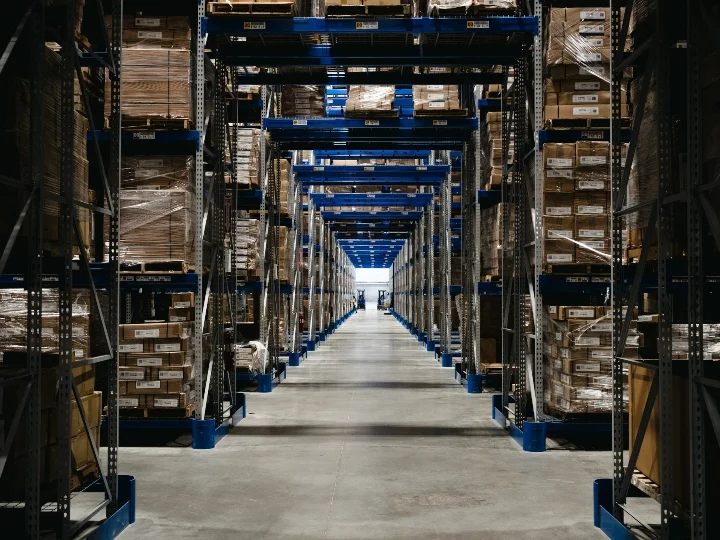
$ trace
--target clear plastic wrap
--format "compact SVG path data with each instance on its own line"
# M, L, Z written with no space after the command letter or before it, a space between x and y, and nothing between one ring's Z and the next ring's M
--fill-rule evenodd
M458 86L454 85L415 85L413 88L413 105L414 111L433 111L438 112L454 110L461 110L460 104Z
M301 118L324 117L325 113L324 98L324 87L317 85L299 85L295 86L283 86L281 97L281 115L284 117L296 117Z
M443 15L445 11L453 10L453 13L464 10L466 11L474 8L479 11L506 10L514 10L516 6L516 0L428 0L427 7L427 11L429 15Z
M121 111L125 122L136 121L141 126L143 120L192 120L193 104L190 79L192 71L191 50L158 48L152 49L131 49L123 50L122 99ZM110 77L106 75L105 95L110 95ZM110 117L110 100L105 100L105 117Z
M551 412L578 413L608 412L612 410L612 324L610 308L605 306L548 306L544 324L544 352L546 379L545 403ZM629 332L625 355L629 358L637 358L638 348L642 343L642 335L633 324Z
M705 360L711 360L716 361L720 360L720 324L703 324L703 356ZM673 359L684 360L688 360L689 336L689 328L687 324L672 324L672 353Z
M479 153L481 171L484 181L485 190L499 189L502 184L503 170L502 125L502 116L500 112L488 112L479 132L480 140ZM514 133L512 130L508 136L508 164L512 163L514 155ZM512 172L508 172L508 182L512 181Z
M59 54L46 47L43 52L42 69L44 74L43 97L43 174L44 188L47 194L60 195L61 146L62 142L61 119L61 86L60 81L61 59ZM3 111L3 140L8 146L5 165L10 175L23 181L30 180L30 113L31 87L28 81L16 79L13 84L7 84L9 104ZM88 119L78 112L74 112L73 153L74 185L74 199L86 203L90 203L89 176L89 164L87 158L87 133L89 129ZM58 223L59 203L47 195L43 201L43 248L53 254L59 254L59 228ZM0 204L0 211L15 215L24 204L26 195L23 191L18 191L17 197L12 195L13 191L5 187L3 200ZM90 251L90 209L77 207L77 215L86 251ZM2 222L0 233L9 238L14 226L14 219ZM20 234L25 234L24 227Z
M346 103L346 116L366 115L373 112L382 111L392 111L394 103L395 89L395 85L350 85L348 88L348 97Z
M249 275L257 275L259 257L258 241L259 233L259 221L255 219L244 218L238 217L236 221L234 263L237 270L245 272Z
M159 16L125 15L123 19L123 28L122 41L123 49L133 49L137 48L150 49L170 48L190 50L192 36L188 17L180 16ZM112 17L108 15L105 19L108 35L111 35Z
M193 262L194 257L195 215L194 194L189 191L179 189L175 190L143 190L123 189L120 193L120 210L121 216L119 236L119 257L122 262L154 262L177 261Z
M589 7L585 8L551 8L547 32L546 66L550 79L546 79L545 98L545 120L553 125L555 120L602 120L610 117L610 12L610 8ZM627 92L623 91L621 97L621 117L629 117L629 113Z
M236 182L241 186L245 188L258 188L260 184L259 171L259 165L260 145L262 134L261 130L256 128L237 128L237 142L234 157L235 162ZM226 138L225 158L228 163L231 161L231 154L230 149L231 137ZM233 176L229 175L231 182Z
M543 224L544 244L543 263L548 264L610 264L610 240L609 217L610 206L609 181L609 143L581 141L577 143L546 143L543 147L544 178L543 183Z
M236 368L244 368L252 373L259 374L264 373L267 366L267 350L262 343L255 341L251 341L247 344L234 344L234 359Z
M487 279L502 276L502 234L503 228L502 215L504 203L485 208L480 210L481 229L480 270L481 279ZM508 237L508 255L511 254L514 247L514 208L511 204L505 208L511 213L510 218L510 225ZM511 264L511 260L507 260L506 265Z
M154 190L162 189L167 190L189 190L193 176L193 158L189 156L159 155L155 156L131 156L122 158L121 173L121 189Z
M0 352L23 351L27 349L27 316L28 302L27 291L16 289L0 289ZM72 331L74 355L76 360L87 358L90 353L90 292L85 290L73 290L72 297ZM48 353L57 353L59 344L59 291L55 289L42 289L42 320L41 325L42 351Z

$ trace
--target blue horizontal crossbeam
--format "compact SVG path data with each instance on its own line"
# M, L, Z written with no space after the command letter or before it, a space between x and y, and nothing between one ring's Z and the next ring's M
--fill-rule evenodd
M423 211L376 211L364 212L342 211L334 212L324 211L320 214L325 221L355 221L359 220L366 221L416 221L423 216Z
M350 159L355 158L393 158L406 159L410 158L421 159L428 159L430 155L430 150L363 150L340 149L336 150L318 150L314 152L315 158L323 159L328 158Z
M313 193L309 195L317 207L332 206L358 206L365 207L369 206L384 207L408 207L421 208L426 206L432 200L433 195L429 193L425 194L412 194L382 193L378 194L368 193L364 194L360 193L340 193L336 194L328 193Z
M417 85L446 84L456 85L465 84L504 84L503 74L477 70L451 73L437 73L421 72L415 73L411 70L374 71L366 72L354 72L305 70L282 71L277 73L269 73L267 69L254 74L241 74L236 77L236 84L241 85L339 85L343 84L352 85L373 85L404 84Z
M329 224L330 230L335 231L376 231L389 232L402 231L406 232L414 230L415 225L412 223L396 223L392 224L386 223L366 223L349 221L347 222L337 222Z
M444 130L448 132L454 132L459 129L474 130L478 127L477 117L468 118L452 118L444 119L422 118L386 118L376 119L340 118L265 118L262 125L269 130L273 131L277 129L288 129L297 131L318 130L363 129L393 129L414 130L422 128Z
M332 34L400 34L409 33L414 35L431 33L450 34L497 34L526 33L536 36L538 29L538 17L517 17L497 16L465 18L444 18L422 17L369 19L361 18L269 18L261 20L257 16L251 17L236 15L232 17L205 17L201 23L203 34L228 34L246 36L272 34L305 34L309 33Z
M555 130L540 130L538 136L540 145L547 143L567 143L579 141L601 141L610 142L610 129L594 129L590 130L572 129L557 129ZM629 143L631 138L631 129L622 129L621 134L622 142Z

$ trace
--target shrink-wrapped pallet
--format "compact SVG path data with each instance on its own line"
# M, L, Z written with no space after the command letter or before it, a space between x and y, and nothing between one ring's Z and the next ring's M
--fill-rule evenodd
M348 89L348 96L346 104L346 117L359 116L366 116L381 112L384 116L393 111L395 92L395 85L350 85Z
M289 86L283 86L281 97L281 116L286 117L308 118L319 117L325 116L324 101L324 87L317 85L303 85Z

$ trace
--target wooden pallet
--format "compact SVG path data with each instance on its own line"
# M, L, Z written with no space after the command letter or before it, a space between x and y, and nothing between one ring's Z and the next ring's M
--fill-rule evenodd
M267 2L241 2L233 1L231 2L224 1L220 2L208 2L208 14L212 16L258 16L278 18L279 17L293 17L295 14L295 5L293 1Z
M434 17L452 17L497 16L511 16L515 14L513 9L495 8L487 6L475 5L465 7L454 7L446 8L439 6L435 6L432 10L429 16Z
M609 129L610 125L610 117L604 117L602 118L594 118L590 119L572 118L547 119L545 122L545 127L549 129ZM630 128L632 119L630 118L621 118L621 126L624 130Z
M565 274L569 275L582 274L610 274L610 265L602 264L569 263L568 263L563 264L544 264L543 267L544 272L548 274Z
M501 375L503 368L503 363L480 363L480 369L481 373L489 375Z
M625 255L628 262L638 262L640 258L642 251L643 247L637 247L635 248L630 248L626 249ZM648 261L657 261L658 257L657 246L650 246L648 253Z
M453 109L451 110L418 110L414 111L414 116L421 118L462 118L467 117L468 113L468 109Z
M485 275L480 277L480 281L483 282L501 282L503 278L499 275Z
M185 407L173 408L119 408L119 417L122 419L182 419L190 417L194 411L194 404L190 404Z
M120 274L185 274L193 271L195 268L185 261L161 261L157 262L120 263Z
M346 110L345 115L346 118L359 118L370 119L393 118L397 118L399 115L399 111L396 109L392 109L390 110L351 110L353 111Z
M193 120L186 118L160 118L138 117L130 117L123 115L121 122L121 126L125 128L141 130L188 130L193 128L194 124ZM104 125L106 130L110 129L110 118L105 117Z
M367 3L372 0L366 0L366 5L330 5L326 6L326 17L333 18L381 17L397 17L401 18L411 16L410 5L394 4L390 5L372 4Z

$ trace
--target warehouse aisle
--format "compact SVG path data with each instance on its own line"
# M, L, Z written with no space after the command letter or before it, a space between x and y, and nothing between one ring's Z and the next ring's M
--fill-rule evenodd
M212 451L195 451L189 448L123 448L120 470L137 476L137 522L121 536L125 539L345 539L451 539L486 540L599 539L605 537L592 527L592 479L610 474L610 452L595 453L554 450L541 454L526 454L489 419L490 394L469 395L453 380L451 370L442 368L393 317L370 310L354 315L298 368L289 368L289 378L271 394L248 394L250 415Z

